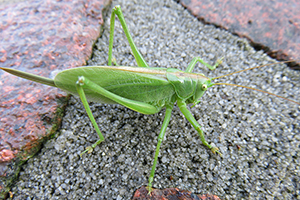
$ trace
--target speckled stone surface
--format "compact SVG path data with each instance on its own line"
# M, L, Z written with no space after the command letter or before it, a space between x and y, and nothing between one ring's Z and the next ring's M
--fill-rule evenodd
M202 145L197 133L176 107L175 108L162 145L153 184L157 188L175 187L197 193L209 193L217 195L222 199L299 199L300 184L299 175L300 152L299 123L300 109L298 105L260 93L230 86L215 86L208 90L198 105L189 109L203 128L208 142L220 148L223 157L213 154ZM95 142L98 138L80 101L72 97L67 108L60 132L54 140L49 140L39 154L29 160L20 173L19 180L11 190L15 199L35 198L40 199L131 199L134 191L142 185L146 185L152 164L158 135L164 115L164 110L154 115L145 115L137 113L119 105L108 105L91 103L91 108L98 124L106 139L92 153L79 156L85 147ZM134 40L150 67L172 67L184 70L194 56L199 56L212 65L217 59L224 57L223 64L212 72L199 64L193 72L202 73L210 77L214 77L255 66L275 62L261 51L257 52L243 39L209 25L204 25L188 13L184 8L172 1L138 1L114 1L113 5L120 4ZM282 65L275 65L227 77L217 82L234 83L263 89L296 100L300 99L300 74ZM130 52L130 48L122 30L117 21L113 54L120 65L135 67L136 63ZM96 42L95 51L88 65L107 65L107 57L109 30L109 20L105 20L104 35Z

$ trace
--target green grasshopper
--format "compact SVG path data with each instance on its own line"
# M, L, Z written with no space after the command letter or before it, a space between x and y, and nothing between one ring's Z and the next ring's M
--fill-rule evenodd
M50 86L56 87L75 95L79 96L92 123L100 139L86 149L81 155L86 152L90 152L99 144L105 140L93 116L87 101L93 101L111 104L120 104L135 111L145 114L155 114L165 107L166 109L165 115L161 130L158 137L158 142L155 153L153 165L150 174L148 182L148 189L151 193L152 184L159 154L159 150L171 117L171 113L176 101L179 108L183 114L192 125L198 133L203 144L209 148L214 153L222 155L217 147L214 147L206 141L201 127L188 109L186 105L192 103L196 105L207 89L215 85L228 85L242 87L267 93L284 99L300 105L298 102L270 93L257 89L233 84L221 83L212 83L213 80L251 69L262 67L260 66L240 71L214 78L209 78L201 74L191 73L198 61L213 71L221 62L219 59L216 64L212 66L206 63L198 57L195 57L184 71L172 68L155 68L149 67L137 48L131 36L122 13L120 6L113 7L110 24L110 33L108 59L108 66L97 66L81 67L65 70L59 73L55 76L54 80L13 69L1 67L2 70L17 76ZM138 67L112 66L112 63L116 64L112 56L112 54L115 18L116 14L119 19L137 63Z

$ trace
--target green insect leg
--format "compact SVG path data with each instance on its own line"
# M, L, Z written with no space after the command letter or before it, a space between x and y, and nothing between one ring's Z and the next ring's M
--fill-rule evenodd
M158 137L158 141L155 153L154 160L150 174L148 182L147 190L148 188L149 193L151 193L152 189L152 184L154 177L156 167L159 153L160 147L164 137L166 130L167 127L169 123L171 117L171 113L174 106L174 102L171 102L170 104L166 106L166 111L163 123Z
M185 102L179 99L177 100L177 104L179 108L188 121L189 121L198 133L203 144L209 148L213 153L217 153L222 156L222 155L217 147L213 147L209 144L208 143L205 139L203 131L202 132L201 127L190 112L187 108L187 106Z
M199 62L207 67L211 70L214 70L218 65L222 63L222 59L224 59L222 58L218 60L217 60L216 64L212 66L205 62L199 57L194 57L190 63L185 71L186 72L191 73L193 69L197 63L198 62Z
M114 35L115 19L115 15L117 15L119 19L123 29L128 41L131 48L132 52L139 67L149 67L145 60L144 59L141 54L138 50L131 36L126 23L120 7L121 6L115 6L112 11L110 23L110 33L109 46L108 61L108 65L111 66L112 64L113 59L112 57L113 39Z
M84 88L87 88L114 101L118 103L135 111L145 114L153 114L159 112L161 108L157 107L154 106L146 103L133 100L122 97L110 92L98 85L83 76L79 76L76 85L77 91L83 104L88 115L94 127L100 138L96 143L86 149L81 155L86 152L91 152L93 148L94 148L104 140L104 138L98 127L98 126L94 118L90 109L84 92Z
M89 105L86 98L83 88L79 82L77 82L76 85L77 91L82 102L90 120L92 122L93 126L95 129L100 139L91 146L87 147L85 151L80 154L80 156L86 152L87 152L91 153L94 148L103 141L104 141L104 137L101 132L90 109Z

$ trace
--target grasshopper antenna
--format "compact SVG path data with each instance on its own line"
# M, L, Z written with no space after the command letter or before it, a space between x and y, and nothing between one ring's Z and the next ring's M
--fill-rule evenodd
M221 78L232 75L238 73L254 69L263 67L268 66L274 65L275 64L279 64L288 63L295 62L295 60L290 60L292 61L284 61L280 62L272 63L267 64L254 67L238 71L234 72L228 74L213 78L211 79L213 80Z
M241 85L226 83L214 83L214 85L226 85L239 87L246 88L248 89L257 91L265 93L276 97L281 98L283 99L297 104L300 105L300 103L297 102L293 100L277 95L266 91L250 87Z
M214 83L214 85L226 85L240 87L265 93L282 99L295 103L299 105L300 105L300 103L290 99L274 94L269 92L254 88L246 86L234 84L228 83ZM228 74L213 78L211 79L213 80L221 78L232 75L238 73L254 69L259 68L276 64L280 64L285 63L295 62L295 60L291 60L293 61L284 61L275 63L271 63L254 67L238 71L234 72Z

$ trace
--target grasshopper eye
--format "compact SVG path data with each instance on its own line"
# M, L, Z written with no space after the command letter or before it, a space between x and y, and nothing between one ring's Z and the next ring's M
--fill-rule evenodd
M205 84L203 84L202 87L203 90L206 90L207 89L207 85Z

